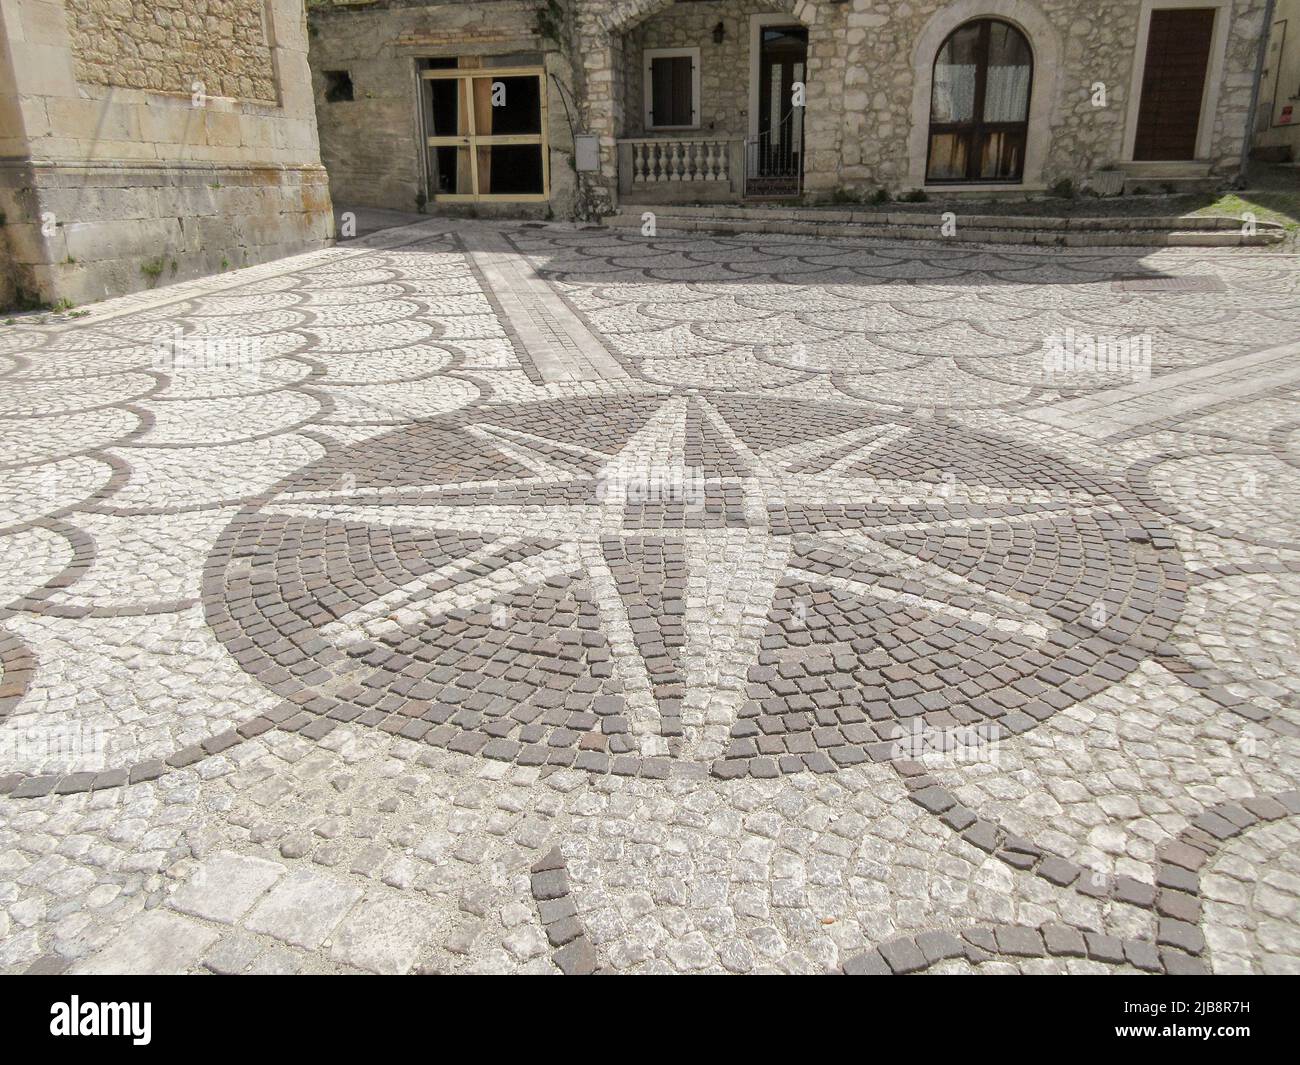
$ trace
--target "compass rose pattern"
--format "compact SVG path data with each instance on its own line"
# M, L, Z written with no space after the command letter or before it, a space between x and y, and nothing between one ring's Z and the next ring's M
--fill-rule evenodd
M655 239L588 228L427 220L324 250L0 330L0 971L1081 972L1300 971L1294 852L1298 821L1295 514L1300 513L1300 375L1294 353L1300 274L1276 255L1132 249L1080 254L766 237ZM1041 343L1064 334L1152 334L1151 381L1131 395L1114 375L1079 371L1044 379ZM1114 281L1141 275L1179 283L1129 292Z
M1018 733L1124 677L1173 631L1187 582L1161 523L1118 487L1098 483L1033 450L939 420L886 419L843 404L751 399L701 392L598 400L564 400L456 413L335 452L284 483L262 507L243 512L223 539L206 591L209 620L247 670L309 714L370 725L437 746L503 760L631 773L704 765L721 777L833 770L869 759L884 760L907 729L978 726Z

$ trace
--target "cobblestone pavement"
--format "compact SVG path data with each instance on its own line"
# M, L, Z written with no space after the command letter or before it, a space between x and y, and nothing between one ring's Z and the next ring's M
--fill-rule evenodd
M278 263L102 304L78 321L14 323L0 337L0 972L174 972L1300 972L1300 669L1300 274L1293 259L1257 252L980 250L767 237L686 239L567 227L429 221Z

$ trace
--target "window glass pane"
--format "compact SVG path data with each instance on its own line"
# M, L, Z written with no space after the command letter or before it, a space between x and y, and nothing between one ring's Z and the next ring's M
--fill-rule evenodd
M481 194L508 195L539 194L543 193L542 145L494 145L478 148L478 164L479 190Z
M656 126L688 126L693 124L693 76L692 72L693 60L690 56L673 57L654 57L651 61L652 101L652 124Z
M1022 172L1025 135L1021 130L1009 132L992 132L987 134L982 147L980 163L980 177L988 180L1015 178Z
M797 153L801 150L803 139L803 123L804 107L793 107L792 112L792 136L793 150ZM795 63L793 69L793 79L795 83L800 83L805 81L804 65L800 63Z
M541 129L540 86L536 76L511 76L495 78L474 78L474 88L476 129L477 135L502 135L539 134Z
M1024 35L1009 23L986 18L966 24L953 33L941 47L935 61L931 113L931 147L927 180L941 181L984 180L1015 181L1023 174L1026 129L1032 85L1033 64L1030 47Z
M763 44L765 49L774 46L784 46L797 47L802 43L807 41L807 31L793 26L789 27L769 28L763 30Z
M946 133L931 135L929 165L927 173L927 180L959 180L965 178L966 174L970 133Z
M934 69L931 121L944 123L972 121L974 115L975 94L977 75L978 47L980 31L978 24L970 24L956 31L941 48Z
M993 22L990 28L989 59L985 95L985 122L1018 122L1027 120L1032 66L1029 47L1023 36L1013 27L1006 23Z

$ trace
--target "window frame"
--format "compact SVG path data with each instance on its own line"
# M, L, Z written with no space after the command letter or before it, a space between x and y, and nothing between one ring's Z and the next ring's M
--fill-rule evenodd
M679 48L656 48L643 50L643 72L642 95L644 128L648 131L686 131L701 129L701 49L697 47ZM652 116L653 110L653 60L659 58L676 58L689 57L692 63L691 94L691 108L692 122L687 125L667 125L654 123Z
M1022 28L1008 19L995 16L981 16L963 21L942 39L931 60L930 87L924 180L925 186L992 185L1023 185L1027 163L1036 65L1036 59L1031 38ZM1025 119L1017 122L984 122L992 25L1000 22L1024 40L1029 56L1029 81L1025 104ZM973 25L979 27L974 108L971 120L967 122L935 122L933 117L937 63L953 37ZM930 176L935 134L969 135L971 148L980 148L987 140L988 134L1018 132L1023 135L1019 171L1011 177L987 177L971 171L978 168L981 152L968 149L966 175L959 178L939 178Z
M477 79L495 79L507 77L534 77L538 79L539 110L539 132L535 134L477 134L474 105L466 107L467 134L460 135L426 136L426 148L449 147L468 148L473 193L436 193L430 196L432 202L455 203L483 202L524 203L548 202L550 198L550 171L548 126L547 74L543 66L530 67L434 68L420 70L421 85L429 80L452 80L467 81L472 84L457 90L466 93L466 99L473 101L472 82ZM542 193L483 193L479 191L478 149L499 145L540 145L542 160Z

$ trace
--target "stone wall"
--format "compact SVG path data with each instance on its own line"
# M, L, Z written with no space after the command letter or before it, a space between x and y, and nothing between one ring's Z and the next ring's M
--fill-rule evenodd
M0 34L0 159L16 157L26 151L26 142L23 133L23 125L9 40ZM18 216L0 192L0 309L12 306L17 299L18 271L11 245L9 223L17 221ZM0 14L0 28L4 17Z
M734 136L745 136L748 132L750 49L750 16L757 14L784 14L788 12L772 0L726 0L722 2L701 2L673 6L636 25L623 35L621 82L624 103L622 136L644 135L644 50L664 48L699 48L701 72L701 128ZM713 42L713 29L721 21L726 32L721 46Z
M1261 36L1267 32L1265 21L1266 0L1236 0L1236 12L1228 42L1223 88L1214 128L1213 153L1217 172L1227 174L1235 170L1243 153L1243 146L1249 135L1248 124Z
M1269 92L1261 99L1255 144L1258 148L1287 151L1293 160L1300 161L1300 0L1277 0L1273 16L1273 35L1270 39L1270 49L1276 44L1276 49L1271 51L1269 65L1275 68L1276 92ZM1282 122L1284 108L1290 107L1290 123Z
M66 300L76 305L124 293L264 262L325 245L331 235L332 219L327 176L322 168L192 166L81 166L64 162L56 166L36 165L27 170L27 190L18 190L18 210L55 219L55 228L38 249L43 261L29 261L30 244L24 241L22 266L31 279L24 288L28 303ZM1 203L15 190L0 188Z
M600 136L601 171L582 176L552 204L557 214L597 215L611 209L617 197L617 139L643 134L643 57L646 47L699 47L701 55L701 116L704 129L733 136L748 133L750 15L784 13L809 28L804 186L811 197L865 196L883 187L894 195L924 185L931 75L936 52L948 34L969 19L1005 18L1025 31L1036 59L1024 180L1015 190L1040 192L1065 179L1084 185L1092 172L1130 159L1141 0L907 0L546 0L564 11L559 42L541 41L535 32L542 0L428 4L407 0L378 0L362 6L337 5L313 15L312 57L325 156L339 194L359 203L410 207L421 187L413 60L420 55L505 55L509 49L544 49L548 63L572 89L576 126ZM1205 0L1207 6L1221 5L1210 131L1197 173L1213 182L1236 175L1243 142L1266 0ZM324 103L322 71L333 67L350 69L358 98L349 103ZM727 30L723 45L714 45L711 31L720 20ZM1105 106L1094 106L1094 85L1105 84ZM569 142L562 125L551 146Z
M1030 38L1036 61L1030 152L1024 189L1042 189L1065 177L1082 183L1091 170L1123 161L1142 0L1098 0L1083 6L1075 0L881 0L794 0L774 7L791 12L810 29L806 186L815 196L836 190L864 193L882 186L896 192L922 184L930 76L935 52L948 32L970 18L1003 17L1022 27ZM692 26L704 57L713 46L707 30L737 6L738 0L704 0L685 5L666 0L575 0L576 52L583 57L588 94L582 103L585 123L603 136L605 169L597 180L602 198L613 199L615 138L640 125L640 45L647 39L683 41ZM1235 174L1241 153L1265 0L1226 0L1222 76L1218 81L1207 172L1223 180ZM703 112L734 111L736 92L723 86L716 102L704 91ZM1106 107L1093 107L1092 86L1106 83ZM748 66L737 64L734 76L747 82Z
M78 303L323 246L332 238L333 220L325 172L320 164L307 58L306 22L301 0L265 0L270 67L278 79L269 91L275 104L212 94L217 84L204 79L206 92L195 96L188 79L178 92L78 80L78 56L94 43L79 40L77 13L69 7L89 0L5 0L0 11L0 211L5 214L4 242L10 261L4 303ZM98 5L111 12L144 9L148 5L115 1ZM263 8L263 0L228 5L249 13ZM138 22L124 22L122 32L138 32ZM147 32L133 47L153 42Z
M310 57L322 159L329 173L334 200L343 207L364 206L416 211L427 194L418 93L419 89L418 60L474 57L485 65L544 65L548 73L551 204L506 206L484 202L475 209L482 213L573 215L575 199L572 137L563 102L574 97L572 70L556 42L539 34L538 0L463 0L430 4L381 3L364 6L319 4L310 11ZM353 100L326 100L326 72L347 72L352 84Z
M276 99L275 77L267 26L265 0L150 0L146 3L123 0L66 0L74 51L76 77L80 83L190 93L194 82L201 82L207 94L270 102Z

